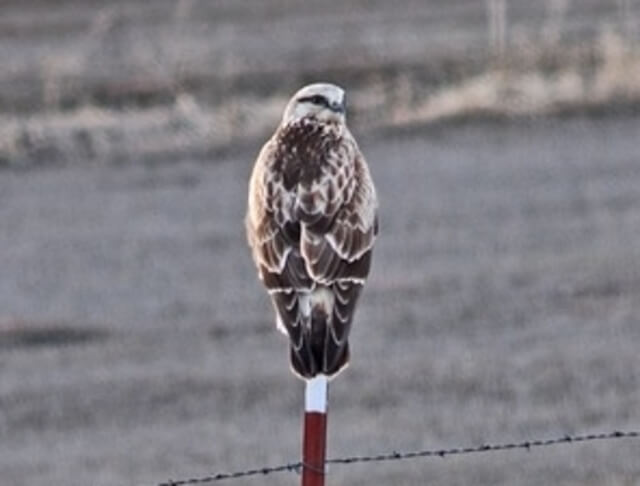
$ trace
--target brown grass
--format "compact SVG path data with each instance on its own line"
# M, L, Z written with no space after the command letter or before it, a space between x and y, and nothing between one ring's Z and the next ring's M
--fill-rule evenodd
M193 21L197 18L196 3L185 0L176 3L166 24L157 33L163 41L139 34L134 26L123 27L125 7L104 8L92 15L73 48L55 50L39 58L37 67L22 72L23 80L0 85L0 97L8 110L0 113L0 164L9 166L96 161L126 161L173 157L177 154L208 157L219 150L257 142L274 130L292 87L317 78L339 79L349 87L352 127L360 133L373 129L392 128L477 116L533 116L598 109L613 112L623 105L633 108L640 105L640 52L634 13L626 0L619 3L617 24L602 23L599 36L570 41L565 36L569 4L563 0L548 1L542 25L524 31L517 22L510 23L511 3L496 0L486 3L487 46L469 55L453 48L423 59L374 61L364 58L349 66L342 57L328 58L318 71L303 62L286 72L240 68L241 61L231 59L216 65L215 46L194 53ZM212 58L212 66L197 67L196 56ZM117 65L109 70L109 50L116 50ZM132 12L143 16L141 6L131 6ZM95 58L105 61L96 68Z
M587 110L623 102L633 104L640 102L640 50L634 48L613 30L603 30L597 44L588 49L569 51L564 61L561 52L533 51L530 58L513 58L502 61L483 73L449 86L445 86L431 94L424 96L411 92L405 98L411 102L394 107L390 124L399 125L429 122L481 114L516 116L547 115L570 110ZM545 65L550 59L553 63L552 69L546 70Z

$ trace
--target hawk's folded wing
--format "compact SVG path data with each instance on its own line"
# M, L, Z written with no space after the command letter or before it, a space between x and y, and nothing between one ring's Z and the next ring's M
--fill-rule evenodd
M318 221L312 226L302 226L300 249L306 263L307 270L313 280L331 288L334 298L333 310L330 329L332 341L327 343L326 356L342 357L354 312L356 303L370 269L372 250L378 229L376 192L366 162L357 150L352 166L351 176L340 185L340 178L334 178L334 187L327 192L333 195L333 199L344 201L333 215L328 215L331 221ZM314 226L323 229L314 231Z
M347 178L335 177L328 180L328 184L334 186L324 192L332 196L326 207L330 208L336 206L335 211L329 211L311 225L302 225L301 252L307 264L307 268L313 280L325 284L331 284L338 280L345 280L362 283L368 274L371 251L378 231L377 214L377 201L375 189L367 166L361 154L357 153L353 162L353 170L349 171ZM318 195L315 199L322 200L324 195Z
M299 250L300 227L290 216L291 196L283 184L282 175L271 170L276 154L275 142L271 140L265 144L259 155L250 180L248 210L246 221L248 240L261 279L269 291L277 311L279 328L289 334L293 345L299 349L302 343L298 294L298 290L307 290L313 285Z

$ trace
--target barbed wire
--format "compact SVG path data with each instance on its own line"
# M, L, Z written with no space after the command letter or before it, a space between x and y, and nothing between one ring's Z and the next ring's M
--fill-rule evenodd
M518 449L529 450L536 448L565 444L572 444L603 440L630 438L640 438L640 431L630 430L632 431L617 431L593 434L571 435L546 439L537 439L524 441L492 444L485 444L477 446L448 448L442 449L429 449L401 452L395 451L372 455L360 455L328 459L325 464L341 464L346 465L359 463L380 462L432 457L444 458L449 456L481 453L498 452ZM300 461L272 467L263 467L228 473L219 473L203 477L177 480L168 480L155 486L183 486L207 484L218 481L235 479L252 476L261 476L281 472L300 472L303 468L311 468Z

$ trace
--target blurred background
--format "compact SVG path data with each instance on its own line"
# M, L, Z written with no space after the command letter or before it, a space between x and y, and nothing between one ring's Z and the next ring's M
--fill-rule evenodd
M245 242L243 222L249 173L261 145L274 130L288 97L305 83L330 80L348 91L350 126L370 164L381 201L381 235L353 331L352 366L331 385L329 457L421 448L442 448L640 427L640 400L640 4L639 0L333 1L254 0L98 1L3 0L0 6L0 471L2 485L146 485L218 472L298 461L303 387L288 371L286 340L276 332L269 300L256 278ZM640 485L640 442L620 440L519 452L331 468L327 484ZM296 484L300 477L287 473L233 482L240 484Z

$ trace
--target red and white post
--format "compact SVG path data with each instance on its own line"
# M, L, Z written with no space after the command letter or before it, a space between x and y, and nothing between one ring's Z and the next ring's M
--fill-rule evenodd
M326 376L318 375L306 381L305 392L305 411L304 420L302 466L302 486L324 486L327 430L327 407L328 381Z

